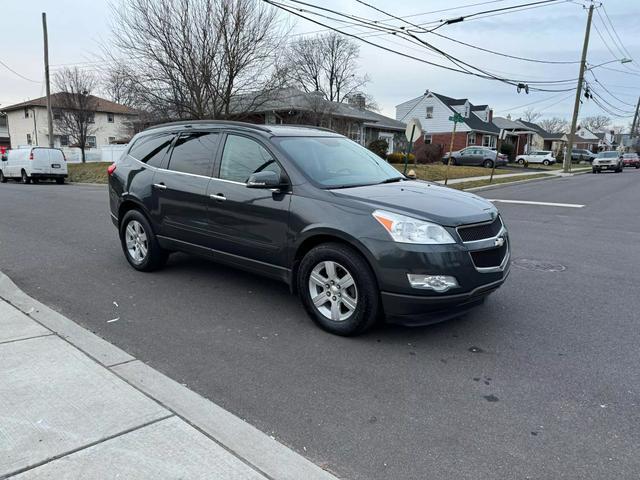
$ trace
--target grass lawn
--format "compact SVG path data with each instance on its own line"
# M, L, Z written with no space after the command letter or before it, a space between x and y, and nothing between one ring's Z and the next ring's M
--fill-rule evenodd
M489 183L489 180L483 180L464 182L448 185L449 187L461 190L477 187L489 185L503 184L523 180L531 180L541 178L548 178L551 176L547 174L540 173L535 175L523 175L504 178L494 177L493 182Z
M104 184L108 182L107 168L112 162L93 162L91 163L77 163L79 164L72 163L68 164L68 181L72 182L87 183L100 183Z
M409 163L407 171L414 169L418 179L434 181L445 179L445 173L447 166L440 163L424 164L414 166ZM452 166L449 167L449 179L453 179L471 177L491 175L491 169L481 167L469 166ZM502 175L514 172L503 168L496 168L494 175ZM404 164L395 164L393 166L402 173L404 168Z

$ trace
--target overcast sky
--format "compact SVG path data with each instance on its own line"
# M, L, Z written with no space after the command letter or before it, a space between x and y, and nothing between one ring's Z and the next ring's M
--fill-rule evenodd
M2 39L0 50L0 60L31 81L24 80L0 64L0 107L44 95L42 48L41 12L47 11L50 43L50 61L53 70L65 64L78 64L84 68L95 68L95 58L101 43L108 41L110 12L107 0L3 0L2 5ZM518 94L514 87L437 68L362 44L361 49L362 72L370 75L371 81L366 90L375 97L385 115L394 116L396 104L420 95L427 89L456 98L469 98L472 103L492 105L497 115L518 115L530 103L546 115L569 118L573 103L573 93L530 92ZM545 60L579 61L587 15L579 0L444 26L438 32L477 46L513 55ZM640 0L604 0L605 7L621 41L638 63L623 65L613 63L606 66L628 73L613 72L601 67L594 70L600 85L589 74L587 78L608 102L623 110L633 110L640 91ZM462 60L497 74L529 81L577 78L578 64L556 65L530 63L485 53L432 36L425 35L424 39ZM413 15L408 19L415 23L423 23L480 11L529 2L534 0L506 0L489 2L481 0L369 0L373 4L397 16ZM587 61L594 65L624 56L605 31L601 17L596 14L593 22L608 42L604 42L593 29ZM384 15L360 4L355 0L306 0L311 3L372 19L385 19ZM426 60L447 63L442 58L415 45L410 45L396 38L375 36L369 40ZM294 26L294 34L317 31L323 28L298 18ZM584 101L581 116L600 113L600 109L591 101ZM627 125L629 118L613 118L613 124ZM461 9L437 13L425 13L454 7ZM472 3L487 4L461 8ZM357 34L358 28L344 30Z

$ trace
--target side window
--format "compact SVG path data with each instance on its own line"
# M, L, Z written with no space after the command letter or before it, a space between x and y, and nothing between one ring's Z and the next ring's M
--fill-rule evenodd
M134 143L129 152L129 155L144 163L154 167L160 167L163 159L169 148L173 139L173 135L169 134L162 134L158 135L147 135L140 138Z
M228 135L225 144L220 167L220 179L246 183L251 174L261 171L273 171L282 176L282 170L271 154L263 147L255 141L246 137L235 135Z
M169 170L186 173L205 176L210 176L214 158L219 139L219 134L210 132L192 132L194 133L181 134L176 141L172 151L168 167Z

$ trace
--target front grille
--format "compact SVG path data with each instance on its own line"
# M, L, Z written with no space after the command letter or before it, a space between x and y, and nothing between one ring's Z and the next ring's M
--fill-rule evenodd
M503 246L498 248L485 250L474 251L470 252L473 261L476 268L484 268L499 267L502 263L507 253L508 246L506 241Z
M502 228L502 222L499 216L491 223L488 223L471 226L466 226L458 227L458 232L463 242L469 242L492 238L498 235Z

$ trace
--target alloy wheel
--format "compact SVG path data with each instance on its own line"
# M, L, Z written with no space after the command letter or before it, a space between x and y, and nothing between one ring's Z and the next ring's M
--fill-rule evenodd
M358 293L353 276L346 268L334 261L322 261L314 267L309 277L308 286L311 299L314 306L325 318L338 322L345 321L355 312L358 302Z
M127 251L131 259L137 264L139 264L143 262L147 256L149 245L146 233L141 223L136 220L132 220L128 224L125 230L125 240Z

